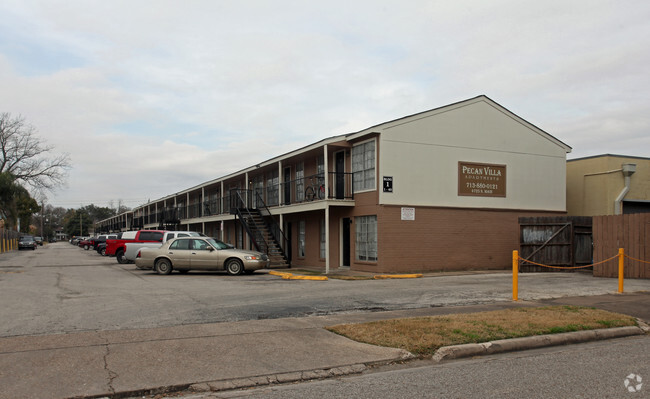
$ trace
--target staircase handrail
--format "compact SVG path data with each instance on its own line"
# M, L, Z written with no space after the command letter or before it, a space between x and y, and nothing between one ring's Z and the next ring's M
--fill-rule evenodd
M259 252L268 253L269 246L264 237L259 232L259 228L256 223L252 213L250 212L250 208L246 206L242 207L235 207L236 217L243 221L242 223L241 223L251 239L255 247ZM246 204L246 201L242 197L241 192L247 190L234 190L238 198L242 204ZM254 233L250 228L247 223L245 223L246 220L252 220L256 227ZM263 241L264 249L261 248L259 240ZM244 212L249 216L252 218L246 219L244 216Z
M270 228L269 230L273 237L277 244L278 243L280 251L283 257L287 259L286 253L284 249L285 245L288 241L283 231L273 217L268 207L259 192L256 192L256 204L261 204L260 213L262 216L266 216L265 220L270 221ZM265 213L262 213L262 209L263 209ZM278 238L278 231L280 236Z

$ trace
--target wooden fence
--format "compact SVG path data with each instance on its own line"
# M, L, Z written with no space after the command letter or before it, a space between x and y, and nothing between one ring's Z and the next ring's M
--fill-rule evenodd
M592 217L584 217L556 216L558 217L519 217L520 233L520 248L519 253L521 258L545 265L571 267L592 264ZM539 272L558 271L558 269L552 269L523 262L521 266L521 272Z
M619 248L624 248L626 254L624 276L626 278L650 278L650 264L645 262L650 262L650 213L609 216L599 216L593 217L593 250L594 262L603 261L617 254ZM594 276L605 277L618 277L618 262L614 260L594 267Z

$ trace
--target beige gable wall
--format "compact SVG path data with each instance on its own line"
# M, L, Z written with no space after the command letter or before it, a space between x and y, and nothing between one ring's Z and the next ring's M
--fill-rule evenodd
M383 125L381 130L378 175L380 192L383 176L393 176L393 193L380 193L380 203L394 205L432 206L559 211L565 211L566 152L569 148L533 126L518 118L483 96L479 98ZM506 198L458 196L458 161L506 165L507 169Z
M636 171L631 177L630 190L625 197L626 200L650 201L650 158L645 158L605 155L567 161L567 211L570 216L590 216L613 215L615 208L614 202L624 188L624 177L621 171L622 164L636 164Z

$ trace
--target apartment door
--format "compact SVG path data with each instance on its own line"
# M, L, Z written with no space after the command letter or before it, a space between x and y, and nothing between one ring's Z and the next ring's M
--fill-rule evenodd
M341 266L350 266L351 262L351 227L351 218L342 218L342 232L341 236L342 242L342 251Z
M284 234L286 238L287 241L285 247L285 253L289 264L291 264L292 256L292 223L287 221L284 225Z
M336 176L335 187L335 199L344 199L345 197L345 151L341 151L336 153L335 154L335 172Z
M290 183L291 181L291 168L289 167L285 167L284 170L283 177L284 191L283 189L284 199L284 204L286 205L290 205L291 203L291 188L292 184Z

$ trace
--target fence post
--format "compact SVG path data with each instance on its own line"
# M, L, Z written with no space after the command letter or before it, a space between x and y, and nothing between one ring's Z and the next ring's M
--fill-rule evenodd
M623 248L619 248L618 259L619 266L618 269L618 293L623 293L624 291L624 259L625 257Z
M518 264L519 258L518 251L514 249L512 256L512 291L513 301L518 301Z

